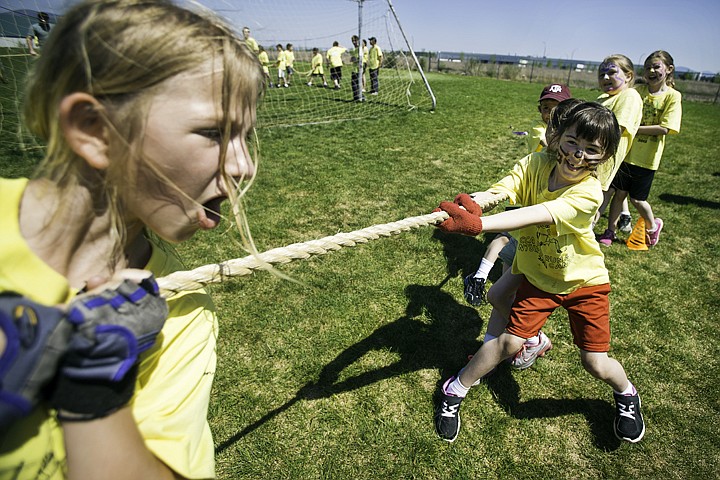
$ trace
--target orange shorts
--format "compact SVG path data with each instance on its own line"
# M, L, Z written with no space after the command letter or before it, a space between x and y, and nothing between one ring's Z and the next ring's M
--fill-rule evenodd
M593 352L608 352L610 347L609 303L610 283L594 286L582 287L569 294L552 294L538 289L525 278L517 292L506 331L522 338L529 338L536 335L556 308L563 307L568 311L569 321L575 345L586 351Z

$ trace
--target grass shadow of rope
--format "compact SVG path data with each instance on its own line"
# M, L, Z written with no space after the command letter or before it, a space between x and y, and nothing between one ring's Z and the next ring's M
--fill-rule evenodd
M343 350L321 370L316 381L308 383L299 390L295 396L217 446L216 453L222 452L239 440L288 409L301 400L316 400L351 391L403 374L423 369L440 369L443 377L457 371L467 360L467 355L476 352L480 345L478 338L483 328L483 321L476 309L462 304L452 295L441 290L448 281L462 271L469 272L479 264L481 251L477 240L457 235L448 235L435 230L433 237L443 243L443 252L447 262L448 275L437 285L408 284L403 290L408 302L403 316L374 330L369 336ZM340 380L343 371L370 352L390 350L400 358L393 363Z
M460 352L475 352L480 345L477 341L483 322L475 309L458 303L451 295L440 290L447 278L438 286L430 286L411 284L404 289L408 300L405 315L376 329L367 337L343 350L331 361L323 367L316 380L303 386L294 397L217 446L216 453L220 453L239 440L289 408L298 401L320 399L351 391L406 373L428 368L443 368L449 364L448 360ZM340 380L342 372L370 351L390 350L400 357L393 363Z

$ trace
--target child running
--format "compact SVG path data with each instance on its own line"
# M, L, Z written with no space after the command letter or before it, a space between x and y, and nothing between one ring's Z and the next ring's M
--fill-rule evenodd
M630 201L643 219L646 227L646 245L651 248L658 243L663 224L662 219L655 217L651 206L647 201L654 177L662 158L666 135L679 133L682 115L681 94L674 88L674 60L670 54L661 50L649 54L644 64L644 78L646 83L635 87L643 100L643 111L641 124L628 156L626 157L612 183L612 187L616 192L611 202L608 217L608 234L599 240L604 243L615 238L615 224L620 215L623 203L629 195Z
M24 118L30 130L47 142L47 153L32 179L0 179L2 247L0 251L0 292L13 291L43 305L67 304L78 291L125 268L143 268L160 277L185 268L169 244L184 241L200 230L215 229L221 220L221 204L228 198L242 220L239 197L255 170L246 140L253 130L256 107L263 85L263 74L256 57L237 34L219 18L177 6L169 0L85 0L63 12L28 80ZM168 316L154 346L145 351L122 378L122 395L95 379L97 360L79 347L88 340L76 335L70 346L74 354L59 365L63 391L51 390L27 415L16 420L0 438L0 478L47 478L124 479L215 478L214 444L206 415L215 371L218 325L211 299L203 289L167 295ZM124 294L134 301L153 292L151 286ZM51 328L52 317L40 316L41 329ZM116 349L120 343L113 341L102 345Z
M616 406L614 430L617 437L635 443L643 437L645 428L640 408L640 398L620 363L608 356L610 341L609 312L609 277L602 254L592 232L591 223L603 197L600 183L594 172L614 154L620 142L620 128L612 112L597 103L585 102L574 107L549 141L548 149L523 158L508 176L499 182L513 204L520 204L524 207L481 218L482 211L469 195L460 193L453 202L442 202L439 207L451 216L438 227L445 232L477 235L483 232L514 231L519 243L512 271L524 275L513 304L507 329L497 338L484 343L466 366L443 384L435 416L436 431L442 439L451 442L457 438L460 428L460 405L471 387L503 360L516 353L527 339L536 335L552 312L560 305L568 311L574 342L579 348L583 367L593 376L613 387Z

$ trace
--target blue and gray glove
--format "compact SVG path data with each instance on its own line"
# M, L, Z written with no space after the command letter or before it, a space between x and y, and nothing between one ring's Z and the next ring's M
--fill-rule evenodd
M0 433L4 432L13 422L29 413L47 395L45 389L55 375L60 359L65 352L74 327L64 319L64 311L58 308L40 305L24 297L11 293L2 293L0 297L0 328L6 339L6 345L0 357Z
M50 402L58 411L58 418L68 421L85 421L106 416L119 409L131 399L135 384L139 354L153 346L168 314L167 302L159 295L158 285L152 276L143 280L138 284L126 279L117 289L108 289L98 294L82 294L70 303L66 319L76 328L60 367L60 374Z

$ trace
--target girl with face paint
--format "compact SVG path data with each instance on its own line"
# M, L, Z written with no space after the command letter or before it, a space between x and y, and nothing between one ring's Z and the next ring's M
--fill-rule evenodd
M642 115L642 98L632 87L635 81L635 72L633 62L623 54L614 54L605 58L598 69L598 80L599 88L603 92L596 101L611 110L615 115L621 128L622 135L620 144L614 157L607 162L598 169L598 174L604 193L604 200L595 218L595 224L605 210L614 194L611 183L630 148L639 127ZM614 239L614 224L597 239L605 246L610 245ZM629 212L626 203L623 210Z
M665 136L679 133L682 114L681 95L674 87L674 62L671 55L661 50L649 55L644 64L644 84L635 87L643 100L642 120L636 137L629 152L612 183L612 188L617 191L610 205L608 227L612 230L616 220L619 216L622 204L628 197L644 221L646 228L646 245L651 247L657 244L664 222L655 216L651 207L647 200L655 173L659 167L664 148Z

